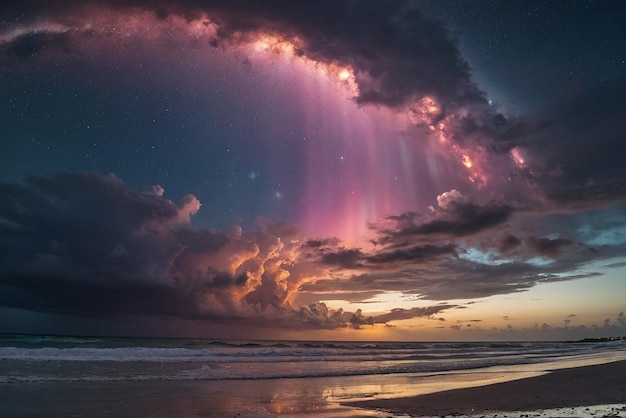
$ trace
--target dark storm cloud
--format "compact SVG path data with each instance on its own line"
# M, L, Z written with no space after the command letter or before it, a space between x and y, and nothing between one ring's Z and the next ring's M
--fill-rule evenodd
M520 246L522 242L520 239L514 236L509 234L501 240L498 247L499 251L505 253L514 249Z
M529 130L521 141L521 147L533 158L526 174L553 206L566 209L583 210L607 205L626 196L626 166L623 161L626 156L626 120L623 116L626 111L626 105L623 99L626 95L626 78L609 81L592 89L577 89L560 102L545 110L536 119L535 128Z
M413 2L402 0L378 2L324 0L311 2L235 0L177 1L105 1L97 3L87 3L72 0L56 2L34 1L26 7L4 5L2 12L8 15L35 16L47 13L54 15L79 10L87 5L100 4L126 12L138 8L152 11L162 19L172 13L190 19L207 15L210 20L218 25L218 40L212 40L213 44L245 41L261 33L277 35L294 42L298 48L297 53L315 61L353 67L360 91L356 100L360 103L396 107L408 104L425 96L436 96L444 106L452 108L476 103L487 104L484 95L471 80L469 68L443 24L425 18Z
M231 2L186 3L200 9L204 7L220 26L220 34L224 40L233 39L233 34L266 31L293 39L303 39L300 53L315 61L348 65L354 69L359 91L357 102L393 107L412 106L414 101L430 95L438 101L440 109L434 117L433 124L458 110L463 111L447 121L450 126L452 139L465 148L481 147L494 154L508 153L516 144L526 145L530 151L533 183L557 207L586 208L623 198L626 194L624 159L626 155L626 120L622 117L626 112L626 78L611 80L601 85L576 90L536 118L523 116L511 120L489 106L483 94L472 81L469 67L462 57L457 45L443 25L425 18L411 2L398 1L369 3L325 1L308 3L235 1ZM469 222L440 220L420 226L416 233L452 233L458 236L473 233L481 228L507 219L510 213L501 205L480 212L473 206L459 207L459 215L464 216Z
M462 237L478 233L503 223L511 217L514 211L510 205L497 200L491 200L483 204L478 203L471 197L461 195L458 191L453 190L438 196L438 208L433 208L430 214L422 216L411 212L396 216L391 216L386 219L396 222L395 229L381 229L380 233L384 236L379 241L383 244L401 241L410 238L416 238L432 235L446 235L456 237Z
M452 255L456 255L456 245L452 244L438 246L434 245L413 246L406 248L402 248L389 251L380 252L368 257L367 258L367 262L373 265L396 263L415 263L426 262L434 259L438 259L443 256Z
M84 173L29 178L25 185L0 184L0 219L12 229L0 235L2 304L19 308L82 314L157 314L190 317L213 316L212 309L202 307L200 301L208 293L215 293L217 299L228 300L218 294L226 289L246 286L249 278L245 271L232 274L224 263L216 263L221 269L209 265L203 268L199 260L203 256L227 257L239 252L254 254L253 243L238 243L240 248L233 248L235 239L224 234L205 230L195 231L188 229L189 216L199 210L199 202L191 195L185 197L179 205L161 197L162 189L154 188L139 192L128 190L118 178Z
M548 238L543 238L529 237L527 241L529 248L538 255L554 258L558 257L564 250L570 247L576 246L575 242L569 239L559 238L552 239Z
M438 260L445 256L456 255L456 245L452 244L438 246L436 245L417 245L365 253L358 249L351 249L341 248L334 250L328 249L319 256L319 260L322 264L339 269L350 270L360 269L373 270L387 270L390 266L423 264Z
M173 303L170 307L163 297L174 284L170 275L171 260L184 249L183 244L171 238L170 229L177 225L183 225L199 206L196 199L188 195L179 206L153 192L134 192L126 189L118 178L112 175L103 177L91 174L59 174L49 178L35 177L28 179L25 185L0 184L0 219L19 232L0 235L2 291L2 303L9 306L55 311L98 313L103 308L110 313L127 311L140 312L159 310L164 314L171 313L173 306L184 307L183 296L178 293L168 300ZM146 303L153 297L166 303ZM215 283L223 283L225 278L216 276Z
M291 38L303 39L301 53L313 60L328 63L336 62L353 67L360 91L357 101L364 104L380 104L392 107L401 106L427 95L436 95L445 105L454 106L460 103L485 101L482 95L471 81L467 63L462 59L457 47L442 24L425 19L421 12L408 1L372 2L334 1L302 2L295 3L287 1L259 2L252 1L202 2L196 6L202 9L207 3L210 17L218 22L220 35L228 40L237 32L269 31Z
M321 255L321 259L322 263L330 265L336 266L347 269L359 267L364 260L364 254L358 249L340 249L335 252L327 252Z
M0 305L21 309L86 316L123 318L129 315L221 320L245 319L260 326L331 328L352 327L432 315L450 307L446 304L430 308L395 310L378 316L364 316L361 311L330 310L320 303L297 308L291 304L293 292L344 292L361 295L379 292L399 291L434 300L483 297L524 291L540 283L556 282L594 276L601 273L579 271L591 258L616 256L622 247L600 247L595 253L570 239L530 237L522 240L511 250L519 259L486 264L461 247L463 237L443 233L440 243L420 244L418 236L388 239L386 243L369 250L340 247L337 239L306 240L292 225L261 220L261 231L246 234L234 227L224 232L190 228L190 217L200 209L200 203L190 194L177 204L164 198L162 188L155 186L139 191L129 190L117 177L82 173L29 178L24 184L0 184ZM477 212L457 209L459 202L476 208L475 202L456 193L440 195L439 206L432 217ZM532 264L523 260L537 255L553 259L549 264ZM400 224L415 224L416 216L404 214L393 219ZM344 273L342 280L333 277L333 272ZM345 273L351 271L355 274L346 278Z

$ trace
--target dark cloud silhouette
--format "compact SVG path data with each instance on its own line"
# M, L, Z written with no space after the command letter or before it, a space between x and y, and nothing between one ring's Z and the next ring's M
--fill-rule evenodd
M429 317L446 310L455 307L455 305L443 304L444 305L439 305L427 307L417 307L408 309L396 308L385 314L375 316L373 319L375 323L385 323L397 320L401 320L419 317ZM443 317L438 320L444 321Z
M497 200L491 200L482 205L469 196L464 196L455 190L441 194L438 198L438 208L432 208L431 214L419 216L415 213L410 212L397 216L391 216L386 219L395 222L395 228L391 229L380 228L381 237L378 241L383 244L402 242L410 238L415 239L426 236L438 234L459 237L475 234L503 223L511 217L514 211L512 206Z
M565 209L584 210L605 206L617 200L623 200L626 195L626 186L624 180L626 173L623 162L626 151L624 140L626 136L626 122L622 116L626 110L626 106L621 98L626 94L626 78L606 81L603 85L588 89L578 88L549 108L542 111L533 122L528 122L530 128L520 138L520 146L529 157L529 165L524 167L526 175L549 201L550 205Z
M321 255L321 261L326 264L336 266L347 269L356 268L362 265L362 263L365 259L363 254L360 249L347 249L343 248L345 249L340 249L334 252L327 252Z
M576 243L572 240L561 238L549 239L551 238L545 238L529 237L527 241L529 248L538 255L554 258L558 256L567 248L575 247Z
M268 230L256 235L244 236L206 230L189 229L189 218L201 207L195 196L187 195L178 205L164 198L160 186L137 192L127 189L117 177L85 174L62 174L28 179L25 185L0 184L0 216L4 223L11 226L9 234L0 235L2 301L4 305L28 309L71 313L80 315L143 314L167 315L194 318L248 315L242 297L259 288L262 280L271 281L270 273L259 278L259 268L272 258L273 252L285 248Z
M512 235L508 235L502 239L498 247L499 251L506 253L507 252L513 250L521 245L522 241L518 238Z
M409 247L409 248L396 249L392 251L380 252L373 255L367 258L368 263L372 265L376 265L394 263L415 263L426 262L431 260L440 258L441 256L452 255L456 254L456 247L453 243L441 246L429 245Z
M359 249L348 249L342 248L335 251L328 251L323 253L320 258L322 263L331 266L338 267L344 269L370 269L375 270L379 268L386 268L385 265L412 264L425 263L439 259L443 256L456 255L456 246L452 244L439 246L433 245L414 246L405 248L396 248L389 251L380 251L369 254L365 254Z

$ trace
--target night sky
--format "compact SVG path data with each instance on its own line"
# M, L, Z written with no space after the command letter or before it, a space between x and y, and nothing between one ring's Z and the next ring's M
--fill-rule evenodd
M626 40L626 4L622 1L393 1L185 0L29 1L0 6L0 332L235 338L365 340L554 340L626 335Z

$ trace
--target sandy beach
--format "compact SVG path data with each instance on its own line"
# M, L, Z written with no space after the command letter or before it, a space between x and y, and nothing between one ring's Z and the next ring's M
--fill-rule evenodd
M477 387L446 391L412 397L374 400L348 403L352 406L388 411L393 414L406 414L414 417L423 416L471 415L492 414L498 412L533 411L582 407L626 403L626 360L604 364L557 370L541 376ZM614 416L626 415L626 411L608 408L603 414Z

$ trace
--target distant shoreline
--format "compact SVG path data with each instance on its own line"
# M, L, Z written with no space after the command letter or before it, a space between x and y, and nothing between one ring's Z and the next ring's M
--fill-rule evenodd
M626 360L609 363L556 370L541 376L483 386L441 392L404 398L371 400L345 403L345 405L373 410L382 410L396 414L406 414L417 416L473 415L477 414L499 412L532 411L536 410L626 403Z
M66 333L37 333L4 331L0 331L0 338L13 337L22 337L26 338L33 337L60 338L84 338L88 339L92 338L115 339L135 339L140 340L153 339L176 340L207 340L220 341L253 342L269 343L278 341L300 343L304 343L308 342L315 343L348 343L352 342L359 343L400 343L433 344L442 343L446 344L459 343L476 343L511 344L534 343L561 343L565 344L574 343L607 342L626 341L626 336L604 337L590 337L577 340L480 340L476 341L452 340L340 340L312 339L314 340L302 339L263 339L227 338L200 336L178 336L164 335L160 336L148 335L122 335Z
M571 341L567 341L565 342L572 343L579 343L600 342L610 342L625 341L626 337L622 336L618 337L608 337L590 338L586 338L579 340Z

